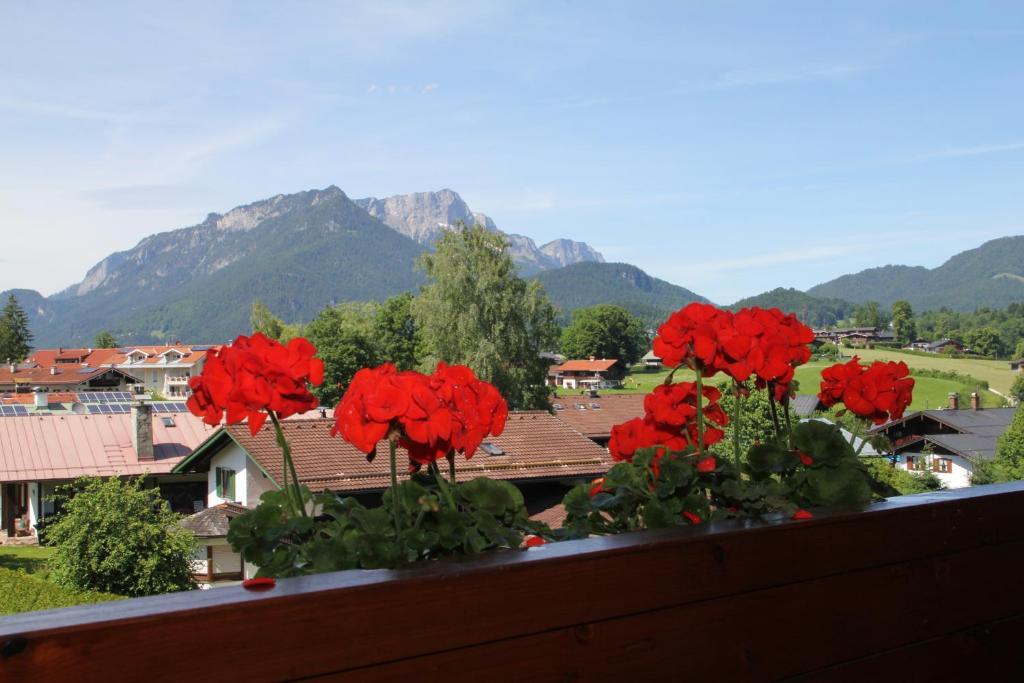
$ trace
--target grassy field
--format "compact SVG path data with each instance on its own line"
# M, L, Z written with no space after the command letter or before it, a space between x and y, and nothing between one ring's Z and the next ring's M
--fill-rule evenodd
M49 559L53 552L52 548L33 546L0 546L0 615L116 600L122 597L93 591L77 591L64 588L47 580Z
M954 371L988 381L992 387L1008 393L1014 374L1009 368L1008 363L997 361L983 361L937 357L933 359L894 351L865 350L858 353L863 361L886 360L903 360L911 368L912 376L915 368ZM940 408L948 405L948 393L953 392L972 392L975 387L953 380L928 377L915 377L916 384L911 410L920 410ZM647 372L640 370L626 377L626 389L607 391L601 393L647 393L664 380L669 371ZM797 369L796 378L801 386L800 393L817 393L819 387L821 370L832 362L813 361ZM981 391L982 407L997 407L1004 404L1004 399L990 391ZM676 374L678 379L692 381L692 372L681 371ZM717 384L723 380L716 376L711 382Z

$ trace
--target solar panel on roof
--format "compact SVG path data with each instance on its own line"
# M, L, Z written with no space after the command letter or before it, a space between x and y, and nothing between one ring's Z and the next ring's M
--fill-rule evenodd
M212 345L198 345L189 347L194 351L206 351L215 347Z
M80 368L78 371L79 374L89 374L94 372L98 368L90 367L86 367L84 368Z

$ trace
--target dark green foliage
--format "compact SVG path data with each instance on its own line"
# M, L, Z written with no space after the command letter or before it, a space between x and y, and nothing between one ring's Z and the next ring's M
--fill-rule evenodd
M107 349L116 348L120 345L116 338L108 331L104 330L96 335L93 345L96 348L102 348Z
M12 293L8 295L7 300L0 314L0 362L13 362L18 363L24 361L30 353L32 347L33 335L29 327L27 315L19 304L16 296Z
M799 508L823 506L840 507L858 507L872 500L873 481L836 425L813 420L794 425L791 436L793 448L775 440L753 444L743 459L741 474L730 459L721 455L729 447L724 441L719 446L715 470L702 472L697 469L698 457L691 451L665 454L659 457L655 448L640 449L630 461L617 464L608 472L598 490L594 485L581 485L570 491L564 499L567 515L565 529L555 532L556 538L570 538L638 529L688 525L700 520L756 517L773 512L789 515ZM808 465L801 461L800 453L811 458Z
M1019 401L1024 401L1024 373L1018 373L1014 380L1011 390L1011 396L1015 397Z
M751 391L749 396L741 399L743 412L740 424L740 444L742 453L746 453L756 442L767 442L774 439L774 431L767 394L763 391ZM734 415L734 394L731 382L719 384L717 387L722 393L720 404L730 417ZM722 443L724 448L732 448L735 424L729 424L724 429L726 436Z
M504 237L476 226L446 233L437 244L435 253L424 254L421 262L430 282L411 304L411 311L422 340L421 363L428 372L440 361L467 365L482 379L494 385L513 408L547 408L549 391L545 385L548 361L538 355L555 347L558 331L554 321L555 311L537 281L527 282L517 277L515 267L506 250L507 242Z
M411 307L414 296L410 293L403 293L387 299L376 311L373 328L377 356L380 362L393 362L399 370L412 370L419 364L417 351L422 342L420 332L412 315Z
M802 322L813 327L822 327L831 326L851 316L855 306L850 302L834 298L818 298L792 288L777 288L770 291L738 301L729 307L733 311L748 307L777 308L786 313L795 313Z
M563 322L568 322L570 314L575 310L600 304L614 304L623 308L653 329L662 323L670 313L693 301L708 301L689 290L650 276L635 266L621 263L578 263L538 274L535 279L542 284L548 295L560 310Z
M191 571L193 540L192 533L178 525L179 516L172 512L156 488L144 488L142 478L126 481L113 477L104 481L97 478L78 483L80 491L66 502L61 518L49 527L48 537L57 550L51 562L53 580L60 585L76 590L90 590L134 597L190 589L193 585Z
M22 571L16 571L0 567L0 614L11 614L117 600L121 599L120 596L93 591L81 591L59 586L46 580Z
M866 457L861 460L866 467L869 474L879 488L889 491L882 494L892 496L913 494L939 490L943 489L943 484L935 474L929 471L912 472L896 467L887 457Z
M569 358L586 358L591 357L617 359L628 365L636 363L649 348L649 343L642 321L621 307L608 304L601 304L596 306L575 310L572 314L572 323L562 331L560 352Z
M973 352L980 355L993 358L1005 357L1007 351L1007 347L998 330L990 326L984 326L971 329L966 331L963 336L963 342Z
M259 507L232 520L228 539L245 560L260 566L260 576L291 576L354 568L395 568L442 557L472 555L498 548L518 549L526 534L551 533L545 525L530 520L520 491L509 483L480 477L454 486L425 474L399 484L397 491L385 491L381 507L367 508L354 499L327 493L312 495L305 488L302 494L322 511L316 518L290 516L284 493L279 491L263 494ZM401 525L401 533L396 533L392 520L396 504Z
M374 338L374 307L369 304L344 304L323 309L304 329L305 336L317 347L317 356L324 361L325 372L323 385L313 389L322 405L334 405L339 401L352 377L361 368L377 365L378 359L378 348Z
M863 304L857 306L854 311L854 324L860 327L871 327L878 328L882 327L885 321L878 301L868 301Z
M959 311L970 311L980 306L1005 307L1012 303L1024 301L1024 235L991 240L976 248L955 255L937 269L893 265L865 270L855 274L846 275L811 288L807 293L816 297L840 297L857 303L874 300L887 307L897 300L907 300L917 311L935 310L945 307Z
M911 305L906 300L900 300L893 303L891 309L891 314L893 325L893 330L896 337L900 342L907 344L916 340L916 328Z

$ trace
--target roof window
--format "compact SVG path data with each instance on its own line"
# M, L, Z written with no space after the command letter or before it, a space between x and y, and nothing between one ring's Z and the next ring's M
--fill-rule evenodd
M493 456L498 456L505 455L505 452L497 445L493 443L489 442L484 442L480 444L480 448L487 454Z

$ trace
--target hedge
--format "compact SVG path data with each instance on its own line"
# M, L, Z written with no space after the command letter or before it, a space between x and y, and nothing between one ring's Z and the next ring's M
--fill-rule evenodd
M0 568L0 614L10 614L124 599L120 596L92 591L75 591L63 588L46 580L31 575L23 571Z

